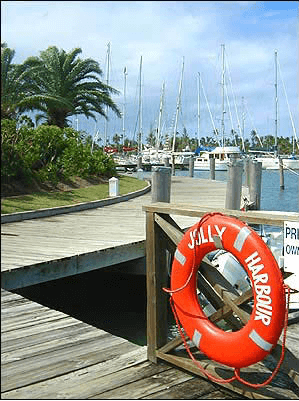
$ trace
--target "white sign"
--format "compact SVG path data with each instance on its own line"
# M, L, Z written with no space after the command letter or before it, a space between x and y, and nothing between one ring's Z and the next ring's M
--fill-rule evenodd
M295 222L285 221L284 224L284 267L286 271L299 272L299 222Z

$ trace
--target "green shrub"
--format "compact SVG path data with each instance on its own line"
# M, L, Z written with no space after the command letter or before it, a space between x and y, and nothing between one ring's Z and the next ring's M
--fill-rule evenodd
M2 138L1 157L1 177L6 180L13 178L26 179L36 178L42 182L46 181L57 182L60 178L68 179L74 176L79 176L85 178L95 175L110 177L116 174L115 164L112 158L104 153L100 148L91 153L91 145L88 141L84 143L78 132L71 128L67 128L63 129L55 126L42 125L34 129L25 119L26 124L21 125L18 129L15 122L8 120L1 120Z

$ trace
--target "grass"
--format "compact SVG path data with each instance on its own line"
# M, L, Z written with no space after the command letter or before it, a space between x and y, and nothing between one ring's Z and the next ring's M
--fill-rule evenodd
M109 183L105 183L63 192L40 192L14 197L5 198L1 200L1 213L6 214L25 211L56 207L69 205L73 205L84 202L104 199L109 197ZM142 189L147 186L147 182L139 180L133 177L123 176L119 176L119 193L122 195Z

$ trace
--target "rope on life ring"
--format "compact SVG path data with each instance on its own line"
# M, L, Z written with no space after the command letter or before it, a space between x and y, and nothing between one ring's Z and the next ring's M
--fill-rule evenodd
M218 213L208 213L202 219L185 233L175 252L172 268L170 289L163 290L171 294L170 303L182 338L189 355L205 374L209 378L219 383L230 382L237 379L244 384L257 388L269 383L277 372L284 358L285 341L288 318L289 288L284 285L281 272L272 253L258 234L244 223L234 218ZM197 272L204 256L217 248L221 248L231 253L239 262L248 274L252 285L254 300L254 306L249 320L246 325L238 331L232 332L225 332L212 323L203 312L196 293ZM264 383L256 384L248 383L240 377L240 368L259 362L266 357L277 343L284 326L284 332L282 353L277 367L269 378ZM204 370L192 355L180 326L180 324L197 348L211 359L223 364L234 368L234 375L229 379L217 379ZM288 292L287 302L284 294Z

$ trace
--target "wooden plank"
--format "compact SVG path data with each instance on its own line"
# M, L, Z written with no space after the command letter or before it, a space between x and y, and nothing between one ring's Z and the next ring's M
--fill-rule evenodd
M173 242L176 246L177 246L182 239L183 237L183 232L172 224L167 221L161 216L157 214L155 214L155 221L159 226L167 235Z
M26 337L22 339L23 341L19 341L18 345L14 345L14 349L9 351L7 346L5 346L5 351L1 355L1 360L2 366L7 363L13 361L17 360L21 360L27 357L31 358L40 354L41 353L47 353L55 351L62 351L68 346L75 346L80 343L85 343L90 340L95 341L96 339L100 341L105 338L108 334L103 331L95 329L92 330L86 326L81 328L77 331L76 328L68 333L64 330L61 336L57 336L56 338L51 340L47 339L43 341L35 341L34 343L28 344L28 340Z
M196 376L184 382L170 386L168 385L166 389L148 395L140 398L145 399L178 399L180 400L187 399L244 399L246 398L241 396L241 395L228 390L222 389L220 390L218 385L207 380L204 380Z
M167 342L167 299L166 294L161 291L162 287L167 285L167 273L166 269L162 269L161 266L166 266L166 254L165 247L161 246L163 243L163 239L160 230L161 230L155 222L153 214L147 214L146 221L147 238L150 238L146 243L146 256L147 278L147 328L148 350L148 357L151 362L156 362L155 350Z
M106 392L102 392L99 394L94 395L91 399L98 399L99 397L102 399L140 399L145 397L148 395L156 394L158 392L165 390L171 386L180 384L190 380L193 376L186 372L183 372L177 369L172 368L153 374L144 376L140 379L135 381L124 384L120 387L110 389ZM156 366L162 366L160 364Z
M76 370L64 375L55 377L46 381L43 381L20 388L2 393L2 399L62 399L67 398L72 399L76 399L80 398L85 399L95 394L98 390L101 382L108 382L109 375L116 372L123 372L124 377L124 369L143 363L146 359L146 347L134 346L128 342L127 349L123 346L119 349L120 353L117 357L112 354L110 358L101 362Z
M88 366L105 360L108 358L119 355L121 346L127 349L128 345L128 341L108 334L105 338L101 338L101 341L98 340L82 342L64 348L62 353L60 349L44 353L20 360L7 363L2 371L2 391L7 391L61 375L65 374L74 370ZM16 384L16 376L18 380Z
M295 392L288 388L280 388L276 385L269 385L256 389L248 387L237 381L233 381L232 383L221 383L221 385L231 390L239 393L249 398L266 398L271 399L275 398L284 399L292 399L297 398ZM157 356L162 359L186 370L202 377L206 377L206 375L194 364L192 360L185 357L161 353L157 350ZM205 370L219 379L226 379L232 377L233 371L210 361L201 360L200 362ZM265 374L258 374L255 364L253 368L247 368L245 373L244 371L242 375L246 380L253 381L259 378L262 379L259 381L265 380ZM267 377L270 376L268 372Z
M258 211L247 211L247 212L221 208L217 208L217 212L223 213L232 216L236 217L242 221L252 224L263 224L274 225L282 227L286 220L296 221L299 222L299 213L294 212ZM143 210L147 212L152 212L185 216L200 217L209 212L215 212L215 208L201 205L195 206L191 204L181 203L174 204L172 203L169 204L161 202L158 202L143 206Z

